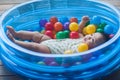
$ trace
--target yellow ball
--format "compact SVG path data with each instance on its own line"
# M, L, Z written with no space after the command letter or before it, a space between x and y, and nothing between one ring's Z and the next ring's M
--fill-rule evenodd
M92 34L96 32L96 26L92 24L90 26L89 24L86 28L86 33L88 34Z
M45 32L45 30L42 30L40 33L44 34Z
M70 31L78 31L79 27L79 26L76 22L72 22L69 26Z
M74 52L71 50L67 50L63 53L66 54L72 54Z
M89 49L88 44L84 43L81 43L78 47L78 52L83 52L88 50Z
M84 27L82 32L85 36L86 34L87 36L86 27Z

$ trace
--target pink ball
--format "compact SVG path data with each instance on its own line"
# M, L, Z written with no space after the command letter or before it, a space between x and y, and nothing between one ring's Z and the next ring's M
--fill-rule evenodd
M45 32L45 36L46 35L50 37L53 38L54 36L53 32L50 30L46 30Z
M51 22L47 22L45 25L45 30L53 30L54 28L52 23Z
M109 38L113 38L114 36L114 34L110 34L109 37Z
M74 31L70 32L70 37L71 39L75 39L79 38L79 33Z

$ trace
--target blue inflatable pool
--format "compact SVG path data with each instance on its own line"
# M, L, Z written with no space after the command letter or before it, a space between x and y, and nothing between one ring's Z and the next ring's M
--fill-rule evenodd
M0 28L1 37L0 41L1 47L1 59L5 66L12 71L18 74L28 78L42 80L70 80L68 79L75 80L91 80L101 78L109 74L118 69L119 69L120 65L119 63L120 61L120 53L119 55L120 49L120 45L119 47L120 41L120 37L119 39L120 33L120 14L118 10L113 6L109 4L96 0L33 0L35 1L30 1L16 6L7 11L2 15L0 19L0 23L1 29ZM113 29L114 34L115 34L113 38L101 45L97 47L87 51L75 54L68 55L68 54L63 55L61 54L47 54L34 52L30 50L24 48L17 45L10 40L9 39L6 34L6 26L8 25L13 26L16 31L23 30L42 31L43 27L39 25L39 20L43 18L48 19L52 16L55 16L59 18L59 20L62 16L66 16L69 18L73 16L77 17L80 21L82 16L83 16L86 15L90 16L91 19L93 15L98 15L101 17L102 21L104 21L112 26L114 26L114 31ZM58 65L45 65L45 63L51 63L53 62L60 64Z

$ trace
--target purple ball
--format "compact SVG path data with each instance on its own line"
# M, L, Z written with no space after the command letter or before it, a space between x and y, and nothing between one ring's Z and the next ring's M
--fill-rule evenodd
M71 66L69 65L71 64L66 63L62 63L61 66L66 67L66 68Z
M55 58L46 58L42 61L47 65L48 65L55 60L53 59Z
M69 24L71 23L67 22L64 24L64 30L69 30Z
M50 63L49 66L58 66L60 65L56 62L54 61Z
M45 25L48 21L46 19L42 19L39 21L39 25L42 27L46 26Z

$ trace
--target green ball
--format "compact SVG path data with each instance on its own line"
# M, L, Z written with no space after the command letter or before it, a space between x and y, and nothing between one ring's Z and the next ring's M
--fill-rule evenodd
M85 25L85 27L90 24L90 21L88 21Z
M55 60L58 64L62 64L62 61L63 59L59 57L55 58Z
M95 31L98 32L103 33L105 31L103 29L99 28Z
M98 24L98 28L100 28L104 29L104 28L107 24L105 22L101 23L99 26Z
M58 33L57 31L56 38L57 39L64 39L65 37L65 35L63 31L59 31Z
M42 65L46 65L45 64L43 61L40 61L36 64Z
M65 38L69 38L70 31L69 30L65 30L64 33Z

